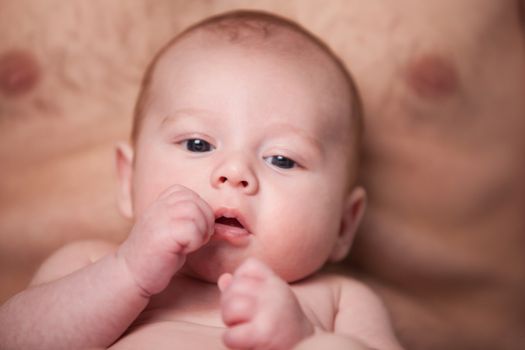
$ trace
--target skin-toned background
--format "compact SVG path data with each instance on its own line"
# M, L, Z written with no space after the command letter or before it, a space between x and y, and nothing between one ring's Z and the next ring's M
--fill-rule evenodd
M295 19L328 42L351 68L362 94L367 116L362 180L368 191L370 204L347 268L368 281L385 300L402 341L412 349L522 349L525 345L522 335L525 328L525 253L525 136L525 47L523 3L517 0L360 1L356 0L262 1L176 1L170 0L130 1L0 0L0 301L24 288L37 266L56 248L74 239L103 238L118 242L125 237L130 224L118 215L115 198L114 143L129 136L133 106L144 67L163 43L191 23L210 15L235 8L263 8Z

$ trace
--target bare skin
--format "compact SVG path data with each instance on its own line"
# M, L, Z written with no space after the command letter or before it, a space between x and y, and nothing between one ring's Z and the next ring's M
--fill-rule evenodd
M325 38L344 55L360 86L367 112L366 148L363 178L370 198L367 216L353 255L355 265L386 301L400 336L408 348L435 349L523 349L525 272L523 254L525 197L523 148L524 115L524 28L518 1L482 1L464 0L424 2L361 2L355 7L345 0L331 6L294 7L294 2L263 1L260 6L294 16ZM102 2L80 8L65 1L55 1L64 12L52 12L35 1L2 1L0 27L4 33L0 48L0 57L18 47L37 57L41 78L26 78L34 87L0 88L0 155L3 166L0 175L1 284L3 299L22 289L43 258L66 241L87 237L104 237L120 241L129 227L118 215L113 198L112 142L128 133L133 98L138 88L138 79L151 53L177 29L212 12L228 9L245 2L217 2L212 5L168 5L158 0L156 11L148 12L123 2L101 12ZM75 48L65 39L66 16L77 11L84 16L84 26L68 25L78 31L75 42L87 43L98 52L79 45L77 55L64 55ZM103 12L110 20L104 40L87 28L101 27L95 16ZM122 47L121 28L135 30L134 45ZM173 11L185 11L191 15L171 22ZM53 64L52 53L65 58L63 64ZM149 25L167 19L153 33ZM116 87L107 85L108 70ZM79 86L68 83L68 73ZM94 60L95 51L104 59Z

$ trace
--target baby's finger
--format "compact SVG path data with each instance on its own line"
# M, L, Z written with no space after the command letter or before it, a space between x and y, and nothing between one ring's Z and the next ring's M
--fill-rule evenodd
M212 235L214 227L214 223L215 219L214 215L213 210L205 200L200 197L198 193L188 188L181 185L176 184L171 186L166 189L159 195L158 200L162 200L166 201L169 205L179 204L182 202L194 202L198 207L200 212L203 216L205 220L206 226L203 232L208 239Z
M157 199L160 200L166 199L175 195L178 195L185 194L189 197L195 195L196 195L196 193L188 188L184 186L177 184L170 186L160 193Z
M224 324L230 327L233 326L250 321L255 313L256 306L256 302L253 297L245 296L241 295L227 298L221 301L221 313Z
M206 234L207 238L211 237L214 231L215 222L215 218L213 210L209 204L203 199L200 196L196 201L196 203L199 207L203 216L204 216L206 223L207 228L206 230Z
M178 202L173 206L165 208L167 212L171 219L172 224L177 225L181 221L190 221L194 222L201 236L205 236L208 229L208 224L200 206L195 200L191 199L186 199Z
M252 323L244 323L227 329L223 335L223 342L226 347L230 349L253 349L257 348L258 342L255 336L254 337L255 332L254 327Z
M217 282L218 284L218 286L221 292L224 292L232 282L232 274L228 273L223 273L219 278Z
M199 228L198 228L193 220L189 219L185 220L182 220L177 223L176 232L173 236L177 246L174 253L179 254L187 254L196 250L200 248L203 243L203 239L202 235L198 232Z
M245 295L248 296L258 296L261 291L262 286L263 287L262 282L259 278L255 278L246 276L239 276L234 274L230 280L227 288L223 290L221 298L227 298L231 296Z

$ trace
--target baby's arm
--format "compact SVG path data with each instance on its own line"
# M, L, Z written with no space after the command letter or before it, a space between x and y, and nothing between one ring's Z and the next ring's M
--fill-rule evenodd
M0 344L7 349L49 349L82 348L90 346L104 347L112 343L126 328L149 301L139 291L127 269L114 253L106 256L74 272L67 274L71 265L78 266L85 257L85 249L89 242L66 246L49 259L40 269L32 286L16 295L0 307ZM49 280L55 276L65 274L62 278Z
M333 333L320 332L313 337L307 338L294 349L303 350L325 348L334 349L349 349L364 350L368 349L387 350L401 350L402 348L396 338L390 322L388 314L381 300L369 288L358 282L347 278L337 277L333 284L337 287L339 297L338 308L335 320Z
M162 194L136 222L127 240L117 249L93 263L89 264L69 274L84 257L79 259L79 246L65 248L47 262L36 277L37 284L14 296L0 308L0 343L3 349L73 349L107 347L121 335L147 304L151 296L160 292L166 287L173 275L184 263L186 254L197 249L205 243L213 231L213 214L208 205L193 192L180 186L174 186Z

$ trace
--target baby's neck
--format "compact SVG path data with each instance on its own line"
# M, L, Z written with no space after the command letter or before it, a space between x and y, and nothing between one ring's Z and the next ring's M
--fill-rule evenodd
M194 312L200 310L209 310L218 308L220 299L220 292L217 284L206 282L193 277L177 274L173 278L167 288L160 294L152 298L150 305L154 307L158 302L162 303L163 307L176 305L177 309L182 310L187 308Z

